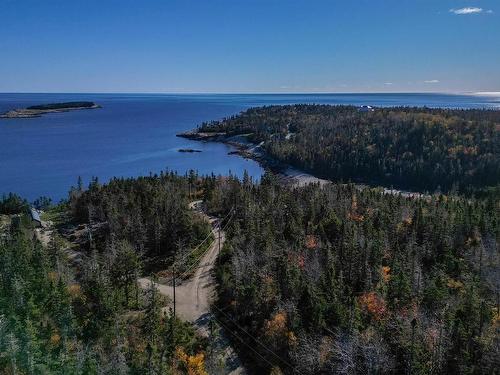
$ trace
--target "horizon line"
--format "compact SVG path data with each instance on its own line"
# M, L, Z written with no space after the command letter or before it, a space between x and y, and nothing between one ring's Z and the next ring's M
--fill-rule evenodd
M388 92L380 91L334 91L330 92L322 91L317 92L313 91L301 92L282 92L278 91L262 92L223 92L210 91L174 92L176 91L168 92L131 92L125 91L119 92L105 91L103 92L91 91L21 91L0 91L0 94L72 94L76 95L80 94L85 95L95 94L100 95L183 95L338 95L383 94L424 94L459 95L474 95L495 96L500 95L500 91L392 91Z

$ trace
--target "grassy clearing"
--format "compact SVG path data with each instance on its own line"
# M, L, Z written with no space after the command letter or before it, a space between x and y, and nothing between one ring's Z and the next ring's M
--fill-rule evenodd
M68 208L66 204L58 204L46 210L41 213L41 221L51 221L55 227L68 222Z
M202 257L202 254L205 253L212 244L215 239L215 237L213 233L212 233L206 241L194 251L190 250L191 252L184 265L185 266L181 266L181 272L184 272L200 261L200 257ZM189 273L191 273L195 270L193 270Z
M0 230L10 225L11 221L11 219L9 215L0 215Z

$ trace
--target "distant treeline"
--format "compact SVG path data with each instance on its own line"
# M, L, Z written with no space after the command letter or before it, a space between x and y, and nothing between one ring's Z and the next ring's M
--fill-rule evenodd
M198 215L188 208L189 201L196 198L194 194L190 194L200 182L197 176L193 173L187 178L179 176L173 173L163 173L155 176L124 179L113 178L109 183L102 185L96 180L92 181L88 188L84 190L80 183L70 193L69 203L71 208L72 216L77 222L91 225L102 228L95 240L102 243L95 245L99 248L104 248L106 243L115 241L124 240L131 244L136 251L147 259L153 260L157 267L172 263L174 251L186 251L198 244L210 233L210 225Z
M21 214L27 212L30 206L29 202L25 199L13 193L9 193L8 195L3 195L0 199L0 215L8 215ZM42 196L32 201L32 206L37 209L42 210L48 209L52 204L52 200L48 197Z
M32 110L54 110L58 109L79 108L89 108L95 106L95 103L87 101L77 101L73 102L53 103L50 104L38 105L27 107L27 109Z
M256 142L264 141L263 148L269 156L322 177L338 181L365 182L421 191L457 191L466 193L498 185L500 181L500 111L488 110L460 110L400 107L396 108L378 108L372 112L361 112L353 106L307 105L289 105L264 107L250 109L236 116L219 121L201 124L200 130L206 132L226 132L230 135L249 134L249 138Z
M0 199L0 215L8 215L19 214L27 211L29 207L28 201L15 194L10 193L7 195L3 195Z

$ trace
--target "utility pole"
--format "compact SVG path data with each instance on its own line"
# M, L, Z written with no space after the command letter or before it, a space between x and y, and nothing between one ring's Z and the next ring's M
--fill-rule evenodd
M88 219L89 217L88 230L89 248L91 251L92 249L93 240L92 237L92 214L91 207L89 204L88 209Z
M213 349L213 341L214 343L213 336L213 318L214 317L210 316L209 325L209 341L210 345L209 350L209 354L212 355Z
M172 350L175 351L175 332L176 310L176 259L177 249L178 245L174 248L173 263L172 271L173 291L173 312L171 324L171 334ZM173 369L174 367L174 355L172 355L172 363L171 365Z
M415 329L417 322L415 317L411 322L412 331L411 338L411 350L410 357L408 374L411 375L413 374L413 367L414 347L414 343Z
M219 219L218 232L218 255L220 255L221 247L221 222Z
M173 269L173 311L174 319L175 321L176 311L176 258L177 248L174 249Z

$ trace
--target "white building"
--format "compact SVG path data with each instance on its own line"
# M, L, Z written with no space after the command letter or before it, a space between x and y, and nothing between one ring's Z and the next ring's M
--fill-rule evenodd
M373 112L374 110L374 108L370 106L366 105L364 105L358 108L359 112Z

